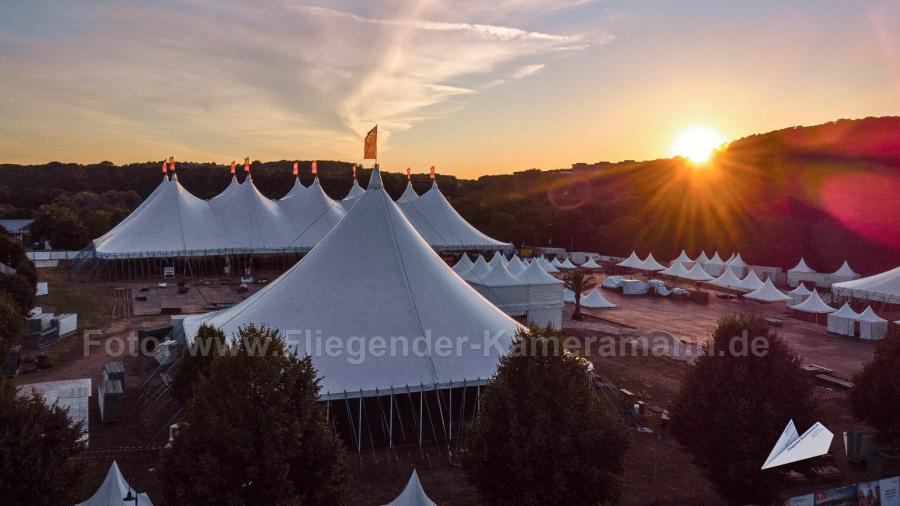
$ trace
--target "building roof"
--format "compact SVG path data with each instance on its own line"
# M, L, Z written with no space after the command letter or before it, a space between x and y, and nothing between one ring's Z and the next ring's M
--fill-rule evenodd
M28 227L33 223L34 219L0 219L0 225L10 233L14 233Z
M307 255L277 279L235 306L211 313L187 316L181 323L186 337L190 341L203 323L222 329L228 337L247 324L265 325L279 330L286 342L300 354L309 354L321 377L321 397L334 398L379 395L392 388L437 388L455 382L485 382L494 374L500 355L507 352L512 336L521 327L479 294L451 270L422 238L383 189L379 172L376 167L367 190L339 224ZM422 337L469 338L448 355L433 353L397 355L390 353L379 356L370 353L357 363L347 348L336 354L315 349L315 335L333 338L346 345L351 339L405 338L412 351L412 341ZM486 334L501 337L486 351L482 342Z

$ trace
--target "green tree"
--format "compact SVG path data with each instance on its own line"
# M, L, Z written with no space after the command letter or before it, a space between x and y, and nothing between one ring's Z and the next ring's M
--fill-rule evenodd
M855 416L878 430L881 442L894 448L900 449L900 420L897 415L900 411L900 386L895 379L900 368L900 337L895 336L882 341L877 347L873 359L853 376L854 386L850 393L851 406Z
M196 382L185 412L184 427L176 438L170 451L163 456L161 475L165 501L174 504L305 504L318 505L341 504L347 492L348 473L342 444L326 423L323 410L318 401L318 379L309 358L301 359L286 353L276 331L251 325L241 329L228 351L212 359L209 377Z
M0 274L0 293L6 294L16 305L21 315L26 315L34 307L35 291L35 285L29 282L25 277L18 274Z
M768 503L776 498L786 479L782 468L761 471L760 468L789 420L793 419L801 431L813 424L819 411L812 384L802 372L800 358L779 338L770 332L765 321L756 315L734 315L722 319L713 335L711 352L701 357L686 375L671 412L673 433L678 442L690 452L720 492L733 504ZM758 345L755 351L738 343L752 345L756 338Z
M594 393L588 379L585 360L563 350L564 335L551 328L535 328L516 334L513 353L501 359L497 374L483 391L480 410L465 438L462 465L485 501L490 504L543 505L547 504L590 505L614 501L618 498L628 435L621 421Z
M198 330L197 336L191 344L182 350L173 378L171 388L172 396L183 405L187 404L192 397L195 384L210 375L214 358L223 354L225 350L225 334L220 330L204 324Z
M4 263L10 267L15 268L23 260L27 260L26 252L20 243L5 233L0 233L0 262Z
M515 216L509 213L503 212L495 212L491 217L487 228L492 236L504 241L508 241L512 240L513 234L517 226L517 220Z
M5 368L7 354L11 346L19 343L25 331L25 323L23 318L19 312L19 308L11 298L5 293L0 293L0 363ZM6 387L6 375L4 370L0 377L0 403L2 403L4 397L9 393Z
M565 275L563 279L566 288L574 292L575 302L575 308L572 316L573 320L582 320L581 305L581 297L582 293L593 288L596 284L592 277L584 271L580 269L575 269Z
M19 260L15 267L17 273L28 281L31 285L35 285L38 279L37 272L34 263L26 257Z
M67 207L55 203L40 206L37 211L36 216L31 228L33 236L48 239L53 247L59 249L82 249L89 240L88 231L79 218L77 214Z
M67 411L55 404L49 407L38 397L17 398L8 392L0 397L0 476L0 496L4 504L53 505L73 503L75 498L70 495L80 480L82 466L73 460L85 445L79 441L82 432L80 424L74 426L68 416Z

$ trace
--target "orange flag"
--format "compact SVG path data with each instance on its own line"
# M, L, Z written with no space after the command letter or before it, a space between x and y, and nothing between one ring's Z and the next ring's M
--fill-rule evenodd
M245 157L244 162L244 171L247 173L249 173L250 169L250 164L249 157Z
M430 170L430 177L432 180L436 179L435 171L435 167L431 165Z
M408 180L411 180L411 170L408 166L406 173L407 171L407 176Z
M162 163L162 173L165 174L166 174L167 170L167 162L164 160Z
M355 180L357 176L357 166L354 164L352 168L353 179Z
M293 175L296 176L298 175L298 162L295 161L293 164Z
M175 169L175 165L174 156L170 156L169 159L169 169L170 171L174 171Z
M235 168L236 162L234 159L231 163L230 172L233 176L235 173Z
M377 159L377 125L367 133L365 138L364 149L364 159Z
M311 162L311 171L313 175L316 175L317 173L317 163L315 160Z

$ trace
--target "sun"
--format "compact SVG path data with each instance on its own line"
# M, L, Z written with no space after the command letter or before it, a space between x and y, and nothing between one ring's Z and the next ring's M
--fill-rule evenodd
M724 138L712 129L703 127L688 129L677 136L672 145L672 156L680 156L686 158L695 163L703 163L708 161L713 152L725 142Z

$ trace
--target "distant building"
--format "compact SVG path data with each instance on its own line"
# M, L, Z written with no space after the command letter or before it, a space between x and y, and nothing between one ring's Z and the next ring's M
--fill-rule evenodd
M19 242L24 242L25 238L30 236L30 229L34 219L0 219L0 225Z
M600 170L604 168L608 168L614 165L612 162L604 161L599 161L595 163L585 163L583 162L573 163L570 170L573 171L593 171Z

